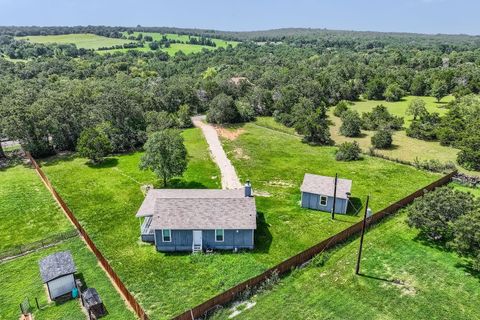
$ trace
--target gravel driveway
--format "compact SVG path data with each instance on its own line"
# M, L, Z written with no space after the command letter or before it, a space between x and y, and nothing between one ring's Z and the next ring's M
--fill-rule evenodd
M205 116L196 116L191 118L194 125L202 130L207 142L214 161L215 161L220 169L221 173L221 181L223 189L237 189L242 187L242 186L236 173L235 169L226 155L224 151L218 136L217 132L213 126L205 122Z

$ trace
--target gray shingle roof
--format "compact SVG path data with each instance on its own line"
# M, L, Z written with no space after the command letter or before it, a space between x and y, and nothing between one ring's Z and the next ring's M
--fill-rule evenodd
M55 253L44 258L39 262L40 272L42 279L44 283L48 282L62 276L72 274L76 272L76 268L70 251L64 251Z
M303 192L305 192L322 195L333 197L334 191L334 185L335 177L330 177L317 175L305 173L303 182L300 189ZM336 197L343 199L348 199L347 193L351 192L352 180L338 178L337 184L337 188Z
M149 191L142 205L136 215L137 217L154 216L149 228L156 229L167 229L182 230L201 229L205 230L212 229L256 229L256 209L254 197L245 197L245 192L243 188L241 189L228 190L212 189L153 189Z

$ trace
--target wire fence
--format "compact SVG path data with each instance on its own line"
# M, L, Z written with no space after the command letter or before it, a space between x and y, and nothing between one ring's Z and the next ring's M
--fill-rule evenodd
M96 246L70 209L57 192L51 183L33 157L27 151L26 155L27 157L45 185L51 193L64 212L75 226L89 247L94 253L101 265L106 271L118 289L139 318L143 320L149 320L148 316L132 294L128 290L124 284L100 251Z
M258 286L272 277L272 276L285 274L293 269L302 265L310 260L315 256L339 244L344 242L353 236L360 234L362 227L362 220L346 229L326 239L304 251L284 261L261 274L243 282L189 310L175 317L174 320L192 320L205 317L212 311L237 299L241 293L247 290ZM400 209L411 203L417 198L425 194L426 191L431 191L450 182L452 178L458 171L454 171L425 187L396 202L368 218L367 223L371 225L396 212Z

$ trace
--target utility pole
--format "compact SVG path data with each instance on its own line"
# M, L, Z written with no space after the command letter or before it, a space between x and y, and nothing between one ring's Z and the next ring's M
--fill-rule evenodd
M335 219L335 215L336 201L337 182L338 180L338 173L336 173L335 177L334 186L333 203L332 215L332 219Z
M363 222L359 248L357 261L355 274L358 275L360 272L360 267L361 257L363 245L364 235L366 227L367 216L369 200L369 196L367 196L367 200L366 201L364 217Z

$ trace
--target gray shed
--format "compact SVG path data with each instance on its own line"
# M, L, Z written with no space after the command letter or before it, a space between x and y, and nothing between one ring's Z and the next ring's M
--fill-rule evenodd
M39 262L40 272L43 282L47 284L49 295L52 300L63 295L71 292L75 287L75 282L73 274L77 271L70 251L64 251L55 253L44 258Z
M301 207L308 208L322 211L331 212L333 209L335 182L335 177L322 176L306 173L300 189L301 193ZM345 214L347 212L352 183L352 180L337 178L337 186L335 199L335 213Z
M141 237L144 242L154 242L158 251L197 251L213 249L233 250L254 248L254 231L256 227L256 207L251 187L248 183L245 188L232 190L198 189L150 189L136 216L144 219L141 228Z

